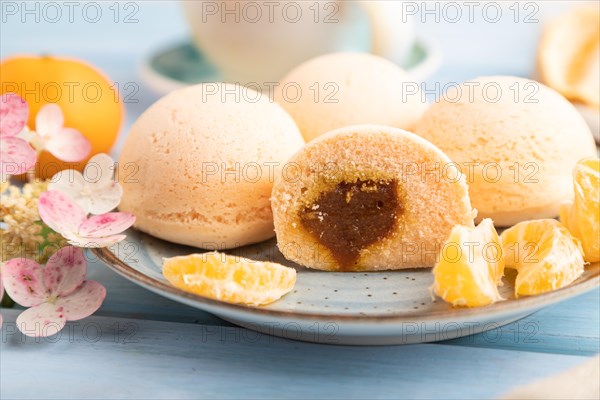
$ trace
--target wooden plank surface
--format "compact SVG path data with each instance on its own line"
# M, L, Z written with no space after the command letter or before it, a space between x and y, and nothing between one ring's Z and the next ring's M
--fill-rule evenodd
M7 320L3 330L0 366L2 370L0 398L28 398L40 396L42 387L46 396L56 398L241 398L447 398L495 398L510 388L573 366L586 358L579 356L432 344L377 347L332 346L297 342L254 333L242 328L101 317L92 317L66 328L58 337L38 341L15 333L13 323L19 311L11 310L4 313Z

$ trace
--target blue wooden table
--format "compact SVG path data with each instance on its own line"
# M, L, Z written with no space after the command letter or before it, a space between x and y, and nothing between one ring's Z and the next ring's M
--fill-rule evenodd
M378 347L350 347L302 343L254 333L234 326L212 315L157 296L125 280L100 263L89 265L89 278L100 281L107 287L107 299L95 316L68 325L59 335L45 339L30 339L15 331L14 322L20 310L1 309L5 320L0 347L0 398L380 398L495 398L514 387L564 370L581 362L600 351L600 290L596 289L579 297L545 309L514 323L486 333L444 342L418 345ZM54 22L4 13L0 33L1 57L22 53L51 53L84 58L106 71L120 86L133 81L140 89L127 105L128 117L123 136L136 116L157 98L138 78L137 69L143 58L158 46L186 38L186 26L178 5L156 2L134 2L138 9L135 23L115 22L108 3L101 3L106 16L94 24L77 17ZM498 74L530 75L539 24L516 24L504 21L495 25L481 23L456 25L427 21L419 26L420 33L438 41L446 54L441 71L427 83L459 81L479 75Z

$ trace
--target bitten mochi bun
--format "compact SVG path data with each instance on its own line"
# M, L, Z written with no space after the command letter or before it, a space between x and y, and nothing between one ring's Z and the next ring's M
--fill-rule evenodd
M410 75L395 64L384 58L365 53L333 53L312 59L301 64L286 75L274 91L275 100L283 106L295 120L305 139L309 141L329 131L351 125L362 124L374 124L387 125L411 131L427 106L416 82L412 81Z
M557 92L537 82L521 78L502 76L477 78L451 90L428 109L414 132L436 145L461 167L462 172L466 174L473 207L477 209L479 218L491 218L498 226L509 226L524 220L556 217L559 213L560 204L573 197L572 170L579 159L595 156L595 144L588 126L572 104Z
M301 134L290 116L266 96L235 85L210 83L198 85L175 91L159 100L143 113L133 125L124 145L119 162L119 175L124 191L119 209L136 214L136 228L159 238L178 243L204 248L231 248L268 239L274 235L270 199L274 177L281 169L286 160L304 144Z
M334 271L368 271L432 266L441 247L454 225L460 224L472 227L474 214L470 204L467 185L464 178L442 152L429 142L411 133L391 127L368 125L344 127L326 134L307 144L288 161L286 169L276 179L273 191L272 204L278 247L286 258L310 268Z

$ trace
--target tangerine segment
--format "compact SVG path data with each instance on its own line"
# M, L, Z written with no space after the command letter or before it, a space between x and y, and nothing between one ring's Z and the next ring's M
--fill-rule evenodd
M584 254L584 260L588 262L596 262L600 261L600 159L596 158L587 158L579 161L576 165L573 171L573 176L575 196L573 202L566 204L561 207L560 218L561 222L568 228L572 235L581 241Z
M484 219L477 227L471 228L460 225L454 226L440 253L438 261L433 270L434 280L433 291L445 301L455 306L475 307L488 305L503 299L498 291L498 286L501 282L504 272L504 262L498 235L491 219Z
M569 285L584 272L584 261L580 241L572 236L566 228L554 219L544 219L542 220L524 221L504 231L500 237L506 266L518 270L515 285L515 295L534 295L554 290Z
M202 253L163 259L163 275L168 281L179 289L205 297L222 301L256 306L272 303L293 289L296 279L296 270L276 263L257 261L216 252Z

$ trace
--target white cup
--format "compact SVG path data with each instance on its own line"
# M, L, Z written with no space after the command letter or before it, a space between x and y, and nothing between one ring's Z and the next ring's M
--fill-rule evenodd
M414 42L414 30L411 22L402 16L402 1L336 0L314 0L228 1L194 1L186 0L183 5L196 46L219 71L225 81L244 83L256 82L262 86L268 82L276 82L295 66L308 59L327 53L341 51L367 51L401 63Z

